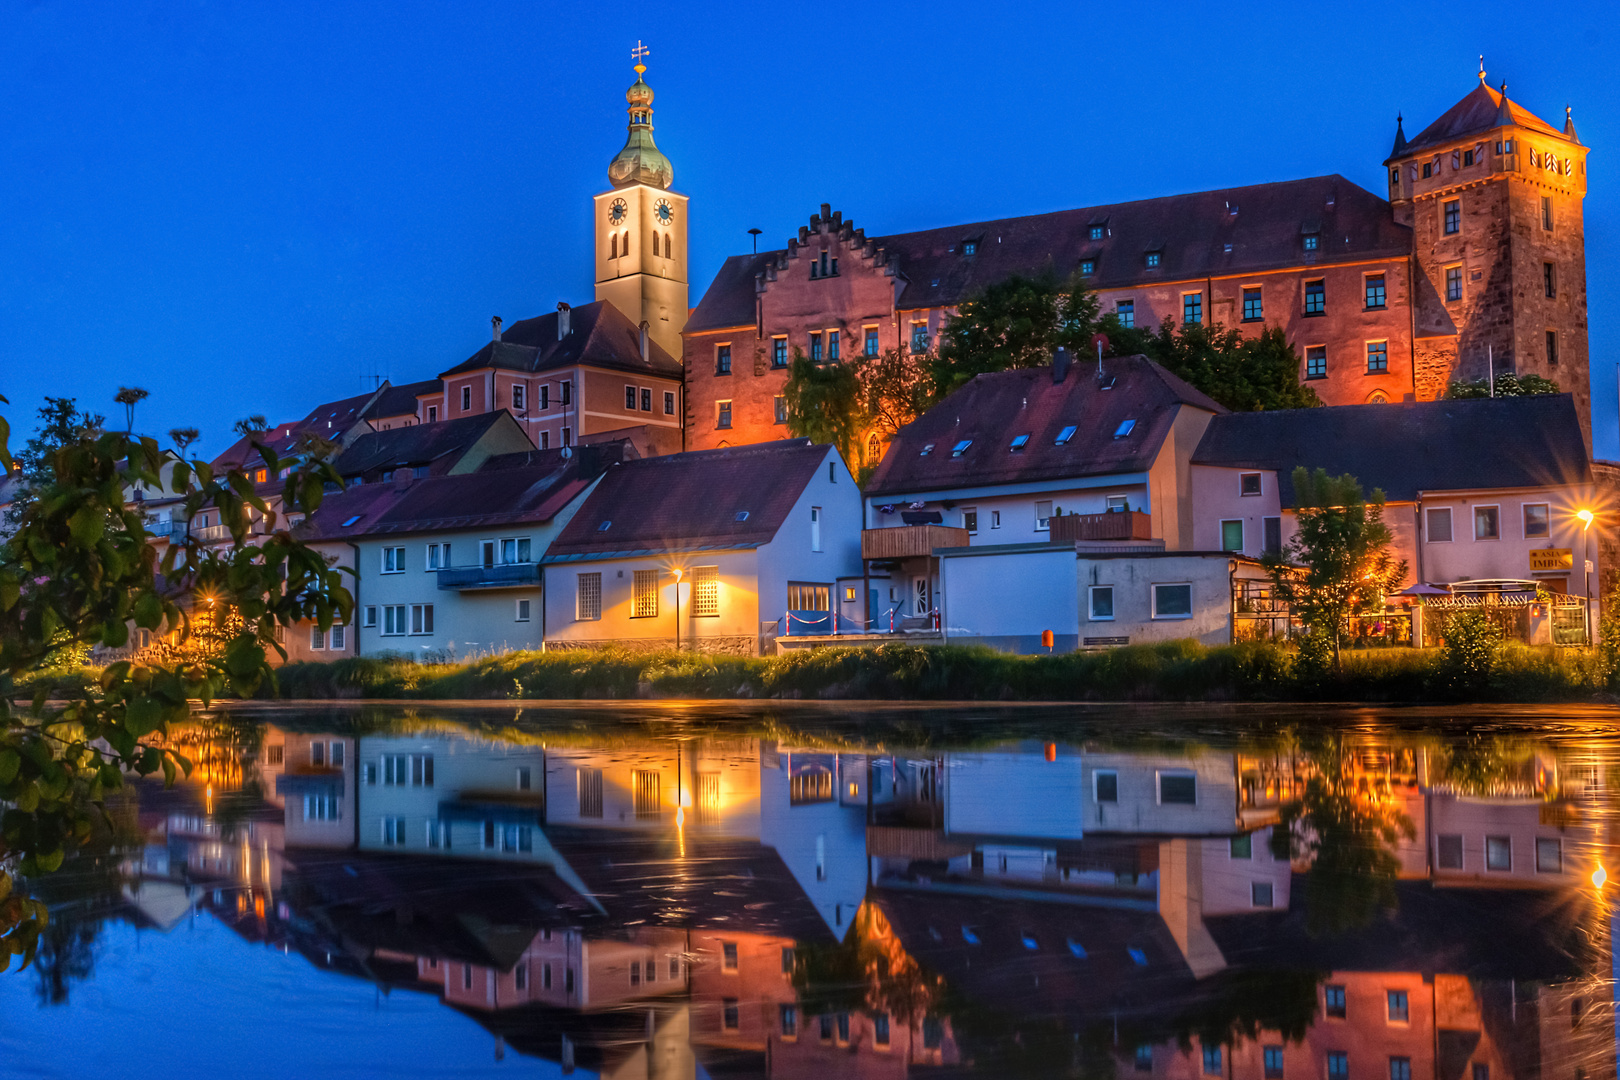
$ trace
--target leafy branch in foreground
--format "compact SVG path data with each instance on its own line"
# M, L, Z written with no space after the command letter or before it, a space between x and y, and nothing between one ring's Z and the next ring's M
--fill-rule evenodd
M23 894L27 879L57 870L68 852L86 842L105 815L105 797L122 786L124 775L162 773L171 784L191 763L168 744L169 725L189 718L191 701L252 694L271 673L266 654L276 643L277 628L312 619L324 629L352 613L352 597L321 555L280 527L261 538L249 529L255 511L274 529L276 514L239 469L216 474L205 462L179 460L155 441L77 423L63 424L54 450L40 455L13 532L0 540L0 807L0 971L16 956L30 963L48 915L43 904ZM119 661L106 667L97 686L51 701L42 689L22 703L20 687L68 648L124 647L134 627L185 642L201 629L190 607L200 597L232 612L231 630L213 649L192 651L170 662ZM144 527L140 506L125 498L131 487L183 494L186 519L205 507L216 509L231 535L227 543L210 545L193 536L169 547L160 561ZM316 454L291 459L281 504L287 512L313 512L336 473ZM284 464L270 447L254 442L272 474ZM0 468L12 468L4 442L0 441Z

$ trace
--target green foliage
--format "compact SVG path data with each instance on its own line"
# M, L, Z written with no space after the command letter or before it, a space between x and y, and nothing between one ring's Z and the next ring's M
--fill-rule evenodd
M976 375L989 372L1048 365L1059 346L1081 357L1088 355L1098 324L1098 300L1078 276L1066 283L1051 274L1032 277L1013 274L963 302L947 320L941 332L938 351L929 365L935 399L941 398Z
M115 403L125 406L127 420L126 433L132 435L133 429L135 407L143 400L150 396L147 390L137 387L120 387L114 398Z
M1330 477L1322 468L1313 473L1301 466L1291 475L1295 494L1297 532L1280 552L1265 557L1277 595L1311 631L1324 636L1331 642L1335 668L1338 664L1346 621L1355 612L1381 608L1387 588L1405 579L1406 563L1393 561L1388 551L1393 536L1383 520L1384 495L1376 488L1368 499L1353 476Z
M1442 650L1441 677L1458 690L1488 685L1495 672L1504 636L1500 626L1481 612L1464 610L1450 616L1441 628Z
M1121 328L1116 317L1110 314L1102 320L1102 329L1110 338L1111 351L1117 355L1143 353L1232 411L1254 411L1316 407L1323 404L1313 388L1300 382L1300 359L1280 327L1267 327L1256 337L1246 338L1240 331L1217 324L1183 324L1167 317L1157 330Z
M1620 688L1620 582L1616 582L1603 599L1599 627L1599 638L1596 650L1602 679L1609 688Z
M899 428L915 419L930 403L928 376L918 357L893 348L874 356L858 355L836 363L817 365L807 360L796 348L784 392L787 427L792 435L834 445L863 484L880 461L882 452Z
M173 464L168 487L184 493L186 517L206 506L217 509L232 535L229 546L207 548L194 538L170 548L160 563L146 536L139 507L125 502L126 487L165 488L161 472L170 459L155 440L100 431L100 418L82 414L68 399L49 399L40 431L24 449L27 498L0 549L0 806L0 971L16 956L31 960L46 920L45 907L18 892L16 882L52 872L91 837L110 793L121 788L126 773L175 775L191 764L166 742L170 725L190 718L190 700L210 701L224 692L249 696L272 675L265 656L279 628L309 618L326 627L353 610L350 596L321 556L280 530L250 544L249 508L273 520L268 507L240 471L217 475L203 462ZM121 661L104 668L95 684L51 678L65 654L76 656L93 647L121 648L134 627L186 641L203 626L222 626L221 617L186 610L180 599L212 597L212 609L230 613L231 633L215 648L173 663ZM321 462L291 462L284 507L306 513L318 506L324 483L339 478ZM257 447L272 470L281 462L268 446Z
M1561 392L1556 382L1534 374L1516 375L1511 372L1495 375L1494 384L1491 379L1464 380L1452 381L1447 387L1443 397L1447 399L1464 399L1493 397L1513 397L1554 395Z

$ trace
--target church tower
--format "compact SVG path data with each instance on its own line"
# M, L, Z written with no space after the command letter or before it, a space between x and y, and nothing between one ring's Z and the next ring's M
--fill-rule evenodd
M670 190L673 166L655 145L651 120L653 92L643 79L645 48L638 44L634 54L637 77L626 93L629 117L627 142L607 168L611 189L594 196L596 273L595 298L610 302L634 322L647 324L649 336L674 357L682 356L681 334L688 316L688 237L687 198Z
M1413 228L1414 389L1420 401L1439 397L1449 381L1483 379L1508 373L1546 377L1574 396L1588 446L1591 442L1584 223L1587 148L1579 141L1567 109L1562 130L1547 123L1487 84L1482 63L1477 87L1409 142L1399 120L1393 150L1386 162L1389 197L1396 221Z

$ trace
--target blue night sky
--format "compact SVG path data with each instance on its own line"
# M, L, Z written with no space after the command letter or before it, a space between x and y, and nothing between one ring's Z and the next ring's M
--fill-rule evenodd
M1578 0L1536 13L1522 3L1180 4L659 5L638 19L635 5L431 3L0 3L0 388L20 438L45 394L73 396L122 422L110 399L121 383L150 389L136 422L148 432L194 424L210 454L226 446L230 423L252 412L287 421L384 376L399 382L434 377L487 341L489 316L517 319L591 299L589 204L622 140L630 45L646 39L658 141L691 203L693 304L726 254L748 250L750 225L777 247L825 200L874 234L1090 204L1337 172L1378 193L1398 110L1412 135L1474 86L1477 53L1515 101L1557 124L1567 102L1593 155L1586 208L1596 451L1617 457L1616 401L1620 196L1611 154L1620 144L1620 103L1612 75L1620 31L1614 3Z

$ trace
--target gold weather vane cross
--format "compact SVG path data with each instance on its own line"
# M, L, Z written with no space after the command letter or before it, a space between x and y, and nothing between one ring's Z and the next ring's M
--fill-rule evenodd
M650 50L638 39L636 46L631 51L632 58L635 62L635 70L640 73L645 71L645 65L641 62L646 56L650 55Z

